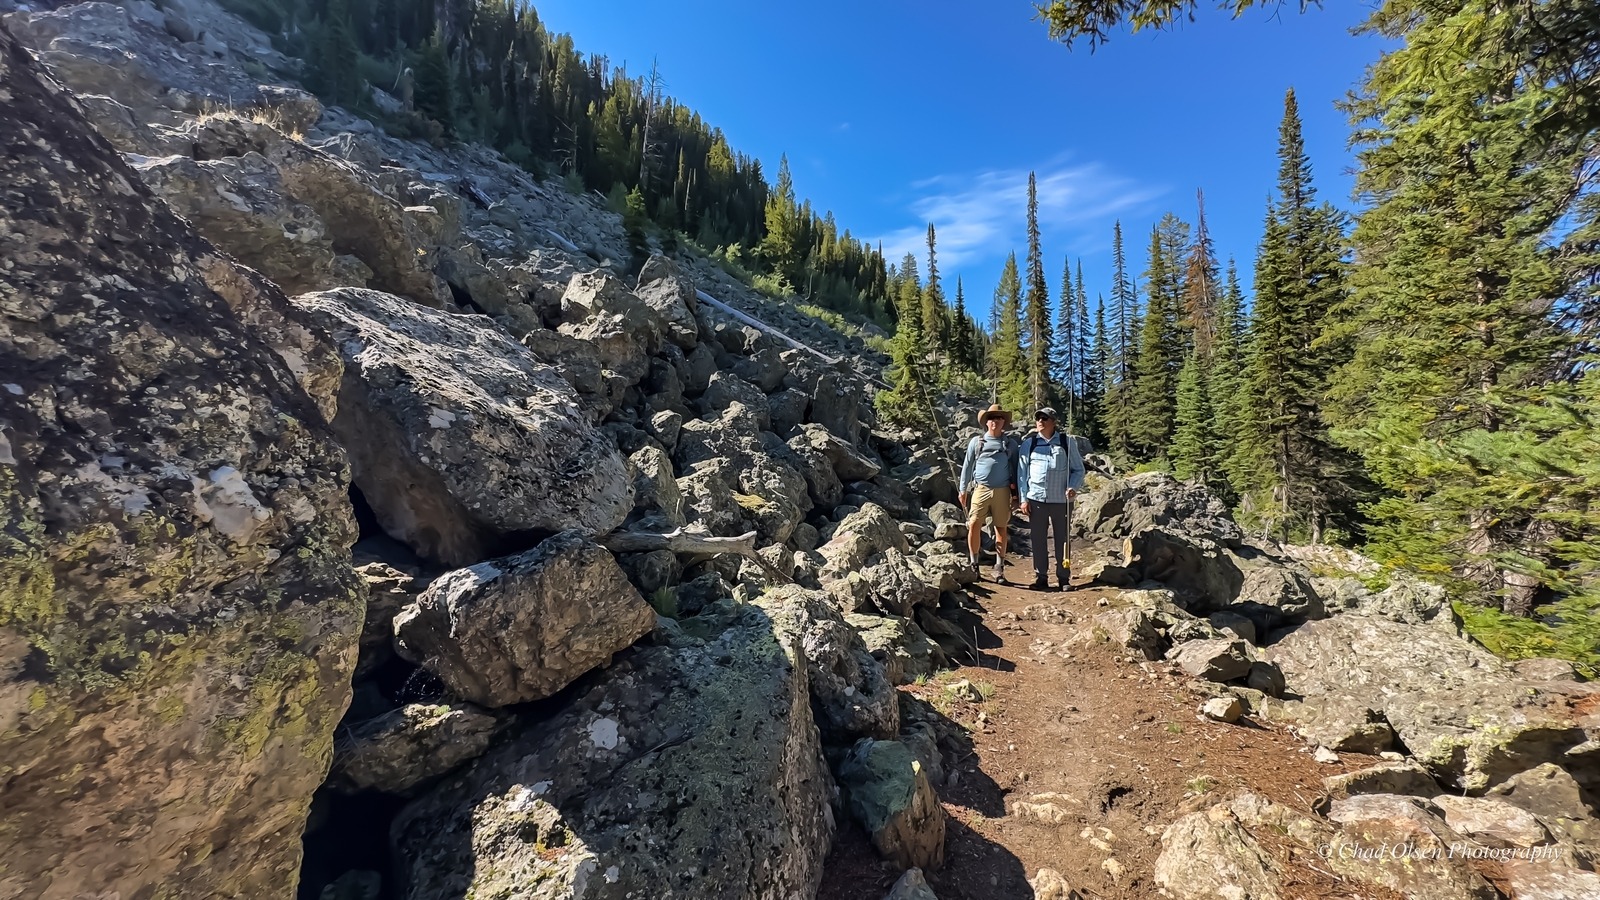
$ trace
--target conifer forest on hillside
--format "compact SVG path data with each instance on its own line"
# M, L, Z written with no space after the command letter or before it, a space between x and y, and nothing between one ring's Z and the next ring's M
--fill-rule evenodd
M772 176L687 105L665 94L661 71L627 72L547 31L534 8L517 0L226 0L311 65L307 83L326 98L417 137L485 142L523 167L608 196L642 249L646 232L668 244L692 242L765 292L892 331L892 388L879 396L881 414L900 425L925 425L937 394L1025 410L1053 403L1071 428L1125 469L1162 469L1209 486L1235 506L1241 522L1262 535L1357 546L1384 563L1449 584L1473 633L1507 655L1559 655L1600 667L1600 198L1600 5L1590 0L1386 0L1365 25L1391 42L1345 103L1358 162L1355 198L1320 192L1293 90L1286 92L1277 137L1278 175L1258 247L1217 247L1207 228L1204 196L1153 221L1122 221L1107 235L1116 265L1109 284L1087 284L1078 260L1043 259L1034 190L1025 209L1029 235L993 286L941 278L937 221L927 224L926 253L891 260L796 194L785 160ZM1081 53L1127 29L1163 28L1190 16L1226 16L1251 0L1215 8L1191 0L1055 0L1037 10L1043 28ZM367 82L400 98L400 112L374 108ZM993 298L988 318L971 313L979 295Z

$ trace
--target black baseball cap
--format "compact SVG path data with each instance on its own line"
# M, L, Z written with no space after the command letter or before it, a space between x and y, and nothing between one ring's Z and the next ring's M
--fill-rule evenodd
M1056 410L1050 407L1043 407L1038 410L1035 417L1036 420L1046 420L1057 421L1057 416Z

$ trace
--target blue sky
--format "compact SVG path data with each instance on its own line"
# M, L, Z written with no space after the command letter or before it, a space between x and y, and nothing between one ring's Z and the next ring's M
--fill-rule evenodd
M1117 34L1095 53L1050 42L1027 0L815 0L805 3L753 3L748 0L543 0L534 5L550 29L573 34L578 48L641 72L657 57L671 93L725 131L734 147L762 159L770 177L787 152L798 192L859 236L882 241L891 261L912 250L925 262L926 223L938 228L940 269L950 297L960 273L974 315L985 315L1006 253L1025 254L1026 173L1038 172L1044 255L1054 299L1065 258L1082 258L1091 301L1111 283L1111 222L1121 218L1135 275L1144 269L1150 227L1168 209L1193 222L1196 188L1205 190L1208 223L1222 257L1235 255L1247 282L1276 170L1277 132L1285 89L1296 89L1320 196L1351 208L1349 125L1334 103L1353 89L1383 44L1349 33L1370 12L1369 0L1330 0L1325 9L1250 10L1237 22L1203 2L1200 20L1168 33Z

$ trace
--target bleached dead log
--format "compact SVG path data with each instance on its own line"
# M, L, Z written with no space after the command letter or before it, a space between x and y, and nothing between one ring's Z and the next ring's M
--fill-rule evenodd
M757 532L752 531L736 537L720 537L701 532L679 528L667 533L628 531L615 532L600 539L598 543L615 553L653 552L659 550L667 550L675 553L708 556L735 554L757 563L768 575L782 583L793 581L756 552L755 544Z

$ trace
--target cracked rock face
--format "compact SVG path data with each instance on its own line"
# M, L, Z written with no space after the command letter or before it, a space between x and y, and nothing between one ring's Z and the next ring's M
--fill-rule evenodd
M349 557L355 534L341 454L323 417L332 410L339 363L277 289L223 259L159 201L0 27L0 361L0 649L0 897L291 897L310 796L328 770L334 728L348 702L362 607Z
M395 628L400 654L437 674L460 697L495 708L549 697L631 644L655 625L655 613L632 587L610 552L576 532L565 532L522 554L485 562L441 575L411 606L396 617Z
M678 648L639 646L593 677L553 719L526 726L460 773L448 778L402 813L391 832L407 898L514 895L531 900L583 897L587 900L737 898L776 900L814 896L832 837L831 784L821 756L799 636L779 636L764 611L746 605L713 640L688 639Z
M632 484L616 446L581 413L574 390L551 368L482 317L455 315L423 307L394 296L362 289L342 289L303 295L294 300L339 347L347 365L334 429L350 454L353 477L386 532L428 559L448 565L469 565L490 556L499 540L517 531L554 532L572 528L604 535L621 524L634 505Z

